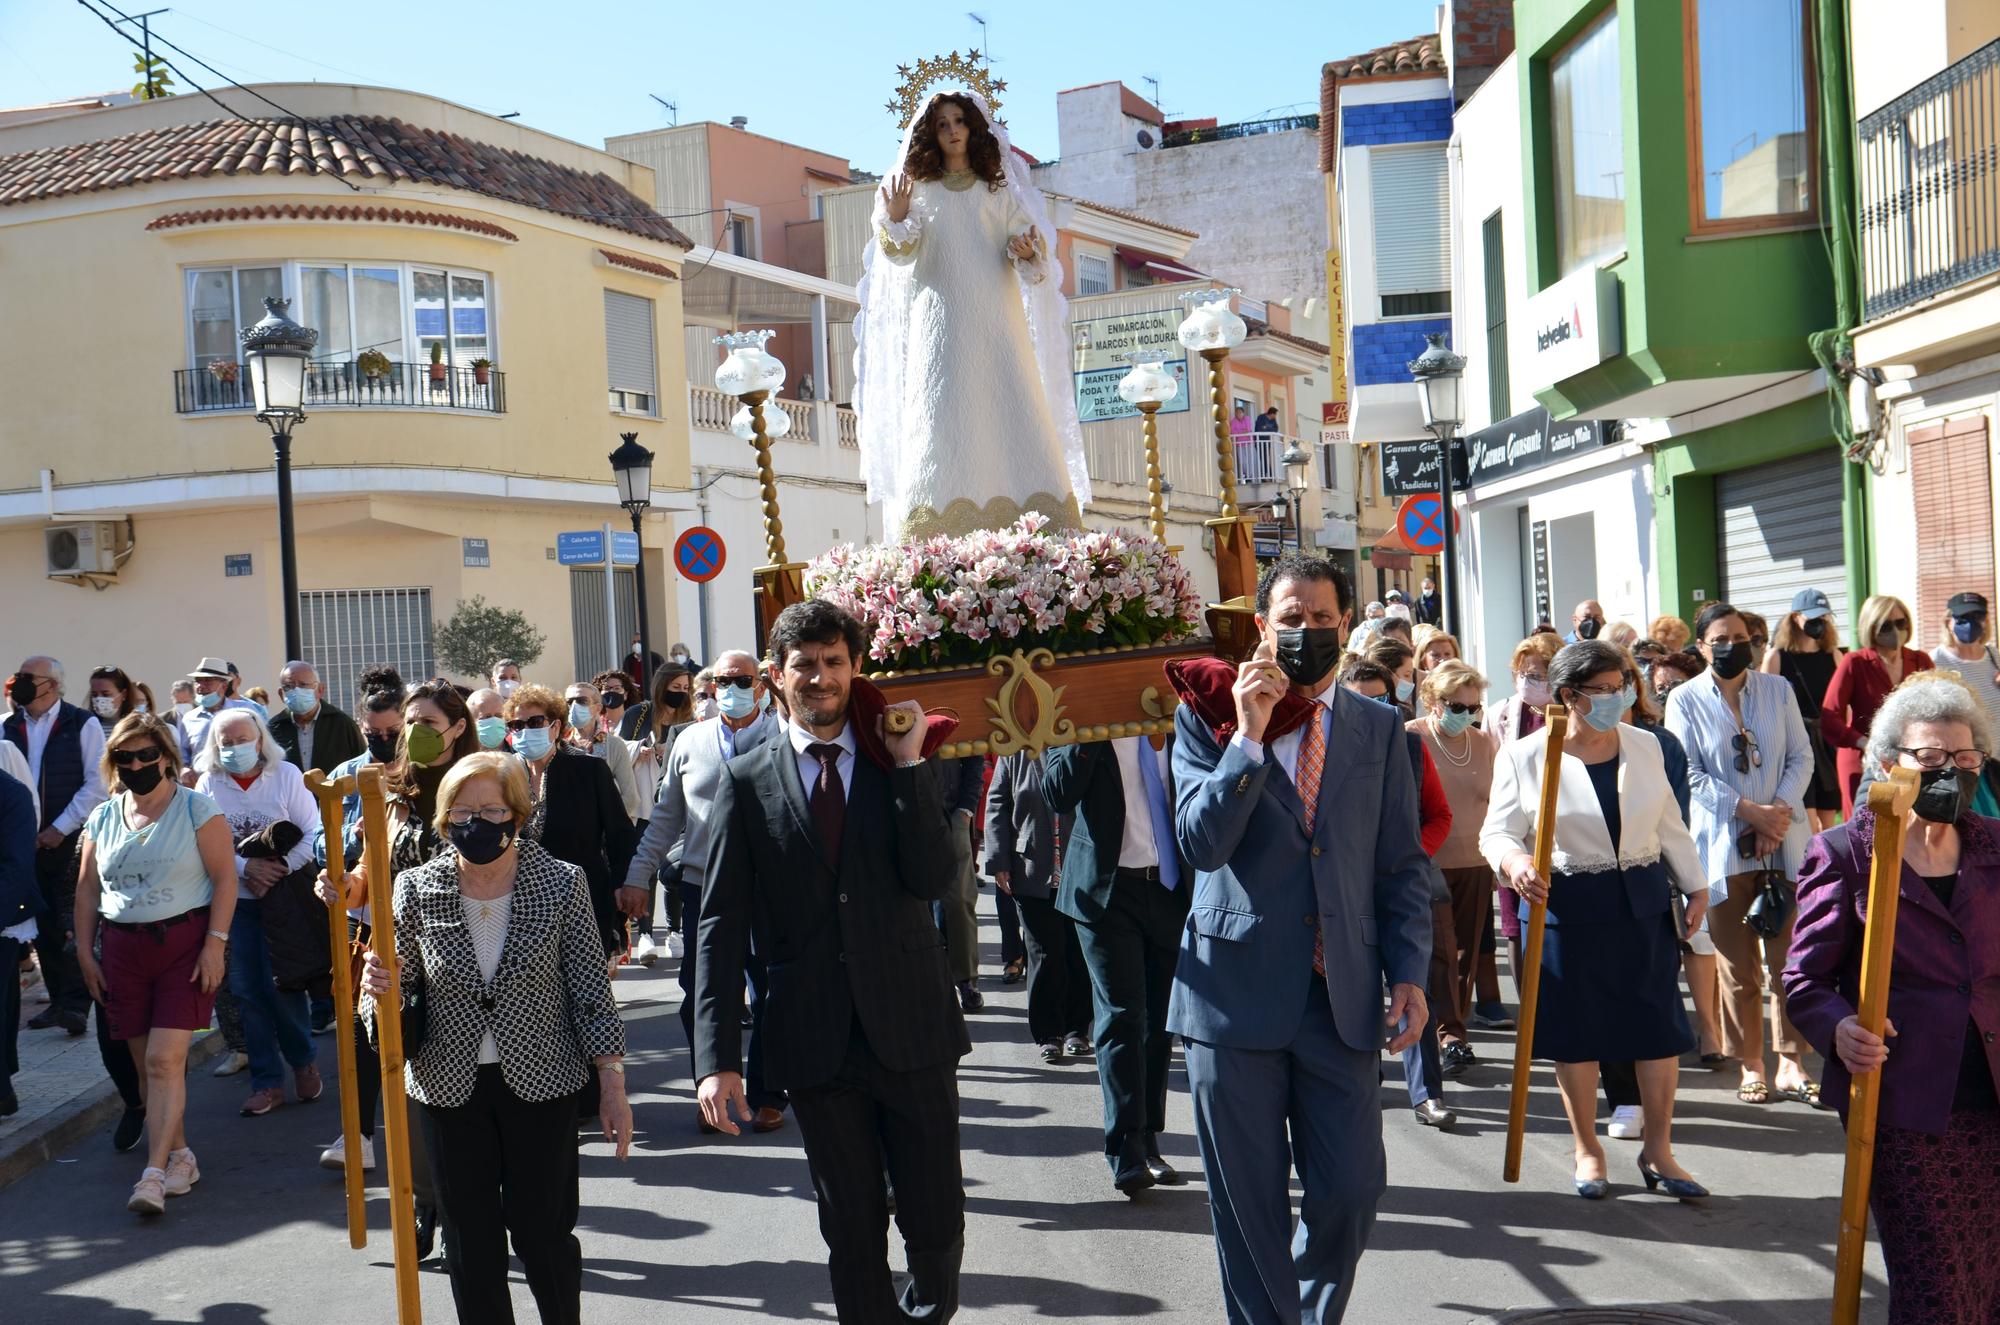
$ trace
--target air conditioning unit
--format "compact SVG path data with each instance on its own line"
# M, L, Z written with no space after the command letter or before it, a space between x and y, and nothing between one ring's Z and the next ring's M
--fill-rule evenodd
M1133 136L1133 147L1135 152L1146 152L1156 150L1161 146L1160 130L1150 126L1143 126L1136 129Z
M110 520L50 525L45 528L45 574L53 579L94 575L115 576L119 562L119 554L123 549L123 526Z

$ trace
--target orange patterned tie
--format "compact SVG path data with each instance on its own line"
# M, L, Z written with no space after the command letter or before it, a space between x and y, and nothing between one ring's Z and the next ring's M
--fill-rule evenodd
M1317 804L1325 756L1325 734L1322 721L1323 706L1319 700L1312 700L1311 714L1303 730L1295 780L1296 787L1303 803L1305 832L1310 842L1316 818ZM1316 920L1312 966L1315 974L1325 977L1323 939Z

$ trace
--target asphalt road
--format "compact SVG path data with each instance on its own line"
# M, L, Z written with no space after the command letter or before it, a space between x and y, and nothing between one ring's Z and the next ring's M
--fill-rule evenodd
M1537 1071L1522 1183L1500 1181L1511 1036L1484 1035L1476 1043L1486 1061L1449 1092L1463 1122L1449 1135L1418 1128L1407 1109L1397 1063L1385 1059L1384 1120L1391 1183L1348 1317L1350 1322L1455 1325L1508 1308L1580 1303L1693 1305L1744 1325L1806 1325L1827 1320L1838 1209L1841 1134L1836 1118L1795 1105L1745 1106L1733 1100L1733 1074L1684 1071L1676 1153L1718 1195L1700 1208L1643 1193L1635 1168L1637 1144L1609 1141L1614 1199L1590 1204L1569 1194L1569 1147L1550 1073ZM0 1319L12 1325L135 1325L139 1322L202 1322L206 1325L340 1325L394 1320L385 1193L371 1189L369 1247L348 1249L339 1177L316 1167L317 1152L338 1130L334 1096L252 1120L237 1117L244 1077L216 1081L203 1072L192 1080L189 1131L204 1173L197 1190L148 1222L122 1208L141 1164L97 1135L0 1194ZM987 980L988 1010L972 1019L975 1049L960 1071L968 1224L961 1321L1223 1321L1224 1315L1189 1107L1178 1067L1164 1151L1193 1181L1129 1201L1112 1190L1100 1151L1099 1096L1092 1064L1041 1065L1026 1042L1022 992ZM697 1135L671 961L618 979L634 1049L630 1072L639 1138L622 1164L595 1138L582 1151L586 1321L667 1321L675 1325L833 1318L808 1176L795 1128L737 1139ZM422 1275L425 1319L454 1320L447 1278L435 1264ZM1883 1320L1877 1256L1864 1320ZM517 1271L514 1292L521 1321L537 1319ZM987 919L989 970L997 970L996 931Z

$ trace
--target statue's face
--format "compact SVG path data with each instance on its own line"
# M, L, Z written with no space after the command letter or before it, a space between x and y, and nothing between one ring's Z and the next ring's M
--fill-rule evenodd
M945 154L955 156L969 149L971 133L963 108L953 101L944 101L939 103L932 116L932 131L941 151Z

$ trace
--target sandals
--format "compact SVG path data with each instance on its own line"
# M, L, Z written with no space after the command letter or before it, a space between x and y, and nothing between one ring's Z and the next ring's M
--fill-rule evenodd
M1809 1081L1800 1086L1792 1086L1777 1088L1776 1095L1778 1099L1802 1103L1819 1110L1824 1110L1831 1106L1822 1102L1818 1085Z
M1021 982L1025 975L1025 959L1018 957L1006 963L1003 969L1002 978L1002 984L1010 985Z
M1762 1105L1770 1103L1771 1095L1769 1084L1761 1080L1740 1085L1735 1093L1739 1101L1749 1104Z

